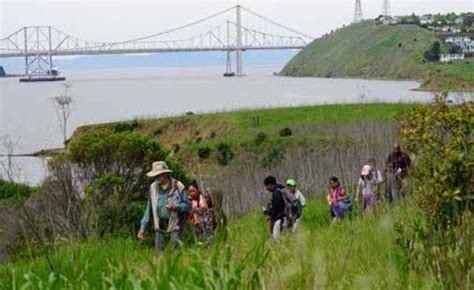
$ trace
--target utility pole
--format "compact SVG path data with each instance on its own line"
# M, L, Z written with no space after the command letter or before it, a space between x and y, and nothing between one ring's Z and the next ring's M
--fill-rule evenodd
M240 5L236 5L236 74L239 75L243 75L242 52L242 39L241 18L241 7Z
M363 20L363 14L362 9L361 0L357 0L355 1L355 5L354 14L353 23L355 23L359 22Z

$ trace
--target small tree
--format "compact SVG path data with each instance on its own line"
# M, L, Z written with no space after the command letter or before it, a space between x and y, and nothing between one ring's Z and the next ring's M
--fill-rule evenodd
M56 110L57 115L61 131L63 135L63 143L65 146L67 139L67 126L69 118L71 114L73 99L69 94L69 90L72 85L68 83L63 83L63 92L58 96L53 98L53 104Z
M5 173L7 178L10 182L14 182L17 178L19 175L19 171L13 163L13 156L16 148L19 144L19 139L15 140L12 139L10 135L6 135L1 138L0 142L6 153L6 161L1 163L2 168Z

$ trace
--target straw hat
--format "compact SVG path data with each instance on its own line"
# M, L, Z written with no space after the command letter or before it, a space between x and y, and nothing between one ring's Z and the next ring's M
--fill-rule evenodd
M165 161L157 161L152 164L152 170L146 174L148 175L146 176L153 177L166 173L170 173L172 172L168 167Z
M364 165L362 169L361 175L366 176L364 175L369 175L371 170L372 169L370 165Z

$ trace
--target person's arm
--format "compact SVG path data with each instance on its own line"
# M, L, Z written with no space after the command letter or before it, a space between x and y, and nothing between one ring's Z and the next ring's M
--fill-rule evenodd
M150 195L149 195L147 200L147 204L143 217L142 217L140 230L144 231L146 228L149 222L151 213L151 202Z
M306 200L304 196L300 191L299 193L299 200L302 207L304 207L306 204Z
M183 213L189 210L189 200L187 191L184 189L179 193L180 195L180 203L176 206L178 211L181 213Z

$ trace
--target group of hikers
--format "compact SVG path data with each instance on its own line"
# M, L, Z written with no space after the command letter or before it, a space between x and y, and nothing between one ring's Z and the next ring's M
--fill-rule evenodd
M137 236L140 240L144 238L146 228L152 218L155 231L155 244L158 255L163 251L166 239L170 240L172 248L176 248L185 230L189 228L193 228L196 241L201 244L208 245L212 242L216 229L225 224L226 218L222 208L222 193L214 195L209 188L202 192L196 181L192 181L187 187L180 181L173 178L170 170L164 160L152 163L152 170L146 175L155 179L149 189L147 205L141 222L141 226ZM408 169L411 163L408 153L402 151L400 146L397 142L386 159L383 173L377 168L375 159L371 158L362 168L355 195L354 203L360 200L363 213L371 210L377 201L385 199L391 202L395 196L403 197L407 194L408 186ZM283 230L288 230L294 233L298 230L306 201L304 196L298 188L296 179L288 179L285 186L279 184L274 176L269 176L264 179L263 185L269 194L268 202L261 208L267 218L271 237L277 239ZM333 176L329 178L329 190L327 198L330 208L329 212L336 222L342 220L346 214L352 210L353 201L342 185L338 177Z

